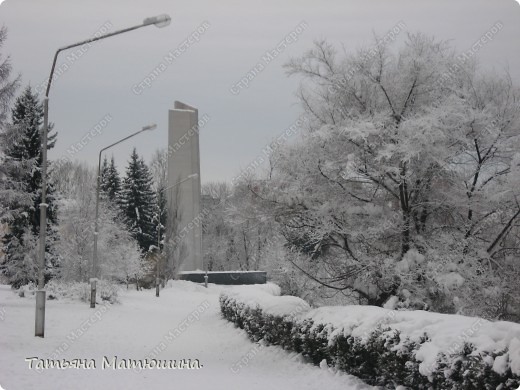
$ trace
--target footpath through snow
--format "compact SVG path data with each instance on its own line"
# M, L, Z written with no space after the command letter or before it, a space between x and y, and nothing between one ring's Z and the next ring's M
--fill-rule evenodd
M44 339L34 337L34 299L17 297L8 286L0 286L0 386L6 390L55 389L201 389L251 390L260 389L300 390L372 389L352 376L319 368L303 362L300 356L284 351L278 347L260 345L250 342L245 333L220 317L218 297L223 287L211 285L208 289L191 283L178 281L161 291L161 296L156 299L154 290L122 292L121 304L97 305L97 309L90 309L87 303L72 301L47 301L46 320L46 335ZM201 365L200 369L132 369L114 368L114 358L120 363L127 359L143 361L147 358L170 361L190 358L193 367L197 366L197 358ZM53 358L54 361L80 359L96 369L57 368L38 369L39 360L32 360L33 369L26 359L32 357L43 359Z

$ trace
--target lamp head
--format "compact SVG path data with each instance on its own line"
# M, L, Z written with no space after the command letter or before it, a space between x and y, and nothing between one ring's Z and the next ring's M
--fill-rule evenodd
M153 24L157 27L161 28L162 27L168 26L170 24L171 20L170 16L166 14L156 16L152 17L145 18L142 25L149 25Z
M157 125L156 124L152 124L150 125L144 126L141 131L146 131L151 130L149 131L156 129L157 127Z

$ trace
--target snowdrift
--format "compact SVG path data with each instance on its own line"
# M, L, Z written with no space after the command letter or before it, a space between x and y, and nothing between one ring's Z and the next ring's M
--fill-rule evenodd
M244 287L222 292L220 298L221 312L224 317L246 331L250 338L255 341L262 339L268 343L301 353L314 363L340 369L359 377L369 384L394 388L401 385L416 389L518 389L520 385L520 324L508 322L492 322L478 318L418 311L398 311L370 306L343 306L312 309L300 298L288 296L279 296L279 289L259 289L252 286Z

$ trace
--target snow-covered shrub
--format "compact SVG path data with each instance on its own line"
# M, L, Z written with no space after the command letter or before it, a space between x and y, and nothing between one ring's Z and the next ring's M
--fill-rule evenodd
M18 293L19 297L23 298L29 296L34 296L36 290L36 286L33 282L29 282L28 284L21 286L18 289Z
M91 287L89 283L75 282L66 282L53 279L45 285L46 295L47 300L56 300L66 299L77 300L89 303L90 299ZM113 304L119 302L118 296L119 286L105 280L99 280L96 285L97 291L97 298L103 301L107 301ZM18 295L21 297L31 297L35 295L37 288L33 283L29 283L29 284L22 286L18 289Z
M118 294L120 287L117 285L105 280L101 280L97 282L97 293L101 300L110 302L111 304L119 302ZM90 287L89 290L90 292Z
M462 339L468 340L458 347L457 325L462 329L475 318L415 311L396 312L369 306L331 307L311 310L301 305L298 309L296 300L290 301L287 296L276 297L256 291L257 297L250 293L235 290L222 293L220 297L221 312L223 317L245 330L250 338L300 353L318 366L324 359L328 365L357 376L369 384L389 388L405 386L411 389L440 389L465 390L517 389L520 385L520 330L516 324L502 322L492 323L478 318L475 339L469 331ZM285 304L279 304L277 300L284 300Z

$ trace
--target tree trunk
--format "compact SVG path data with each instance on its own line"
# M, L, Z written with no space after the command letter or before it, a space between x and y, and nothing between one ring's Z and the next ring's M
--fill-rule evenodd
M410 247L410 216L408 212L406 211L407 212L403 212L403 227L401 237L401 257L403 256L409 251Z
M401 181L399 185L399 195L401 210L403 218L403 226L401 234L401 258L410 248L410 235L411 219L409 203L409 199L408 188L405 176L406 176L406 163L401 163L400 165Z

